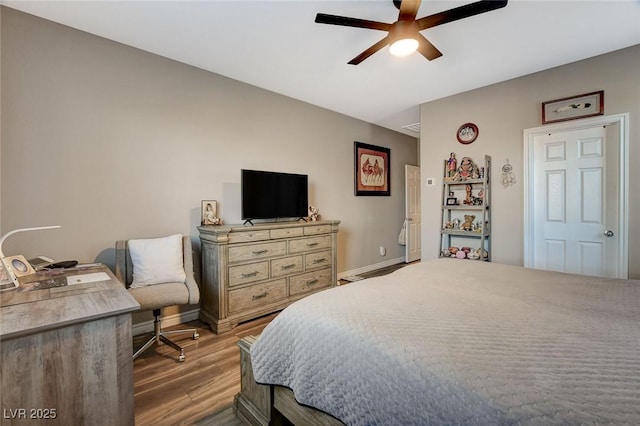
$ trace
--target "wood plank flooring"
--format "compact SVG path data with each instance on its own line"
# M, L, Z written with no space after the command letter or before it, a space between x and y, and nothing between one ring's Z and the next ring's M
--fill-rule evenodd
M199 340L192 340L190 332L171 336L173 340L185 349L186 360L182 363L177 361L178 352L166 345L153 346L134 361L134 377L135 421L138 426L188 425L192 424L224 426L244 425L233 413L232 408L233 396L240 391L240 353L236 343L246 335L258 335L276 315L272 314L240 325L232 331L218 335L212 333L206 324L199 321L195 321L179 326L167 328L171 330L189 327L196 327L200 335ZM144 335L134 339L134 346L138 347L144 339Z
M191 425L206 426L244 426L244 423L235 416L232 408L233 398L240 390L240 355L237 343L243 337L249 335L258 335L277 314L273 314L241 324L232 331L218 335L213 334L205 323L194 321L183 325L169 328L170 330L191 327L197 328L200 335L198 340L192 340L190 333L178 334L170 337L185 349L186 361L182 363L177 361L177 352L166 345L153 346L134 361L135 422L137 426ZM403 263L361 275L367 278L386 274L406 265ZM134 346L138 347L143 343L145 336L134 338Z

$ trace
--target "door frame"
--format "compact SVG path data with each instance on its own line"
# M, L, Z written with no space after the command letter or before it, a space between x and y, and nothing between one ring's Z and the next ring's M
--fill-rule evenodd
M420 248L415 250L418 254L417 258L410 261L409 258L411 247L410 243L411 239L411 229L413 225L413 221L410 217L408 209L409 204L408 181L408 173L410 168L417 169L419 175L417 182L418 189L417 194L421 199L421 171L420 166L405 164L405 239L406 237L405 246L405 263L421 260L422 256L421 249L421 214L422 213L417 214L419 222L420 231L416 233L416 237L414 243ZM419 200L417 207L421 212L421 203Z
M619 154L618 163L618 213L619 228L618 233L618 254L617 277L628 279L628 224L629 158L629 113L613 115L602 116L543 126L524 130L524 267L533 267L534 221L534 201L531 197L535 194L533 186L534 158L534 137L550 133L572 131L601 126L612 125L618 125L618 149Z

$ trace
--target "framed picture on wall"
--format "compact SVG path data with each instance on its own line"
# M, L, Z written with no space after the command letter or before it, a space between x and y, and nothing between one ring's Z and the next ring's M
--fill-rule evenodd
M542 103L542 124L546 124L588 117L600 115L604 115L604 91L598 91L596 92L549 101Z
M354 144L354 172L355 196L390 196L390 149L367 144L355 141Z

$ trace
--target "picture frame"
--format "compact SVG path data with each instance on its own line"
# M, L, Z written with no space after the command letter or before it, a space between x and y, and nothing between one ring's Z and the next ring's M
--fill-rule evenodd
M390 196L390 149L355 141L354 144L354 188L355 196Z
M452 206L458 205L458 203L457 198L453 197L448 197L446 200L446 205L448 206Z
M220 225L220 220L218 216L217 205L217 200L202 200L201 205L201 225Z
M604 114L604 90L594 92L545 102L542 103L542 124L547 124L582 118L590 117Z

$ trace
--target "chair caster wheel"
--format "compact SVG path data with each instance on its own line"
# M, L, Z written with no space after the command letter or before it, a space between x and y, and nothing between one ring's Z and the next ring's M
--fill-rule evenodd
M186 358L184 354L182 352L178 358L179 363L180 362L184 362Z
M197 331L193 333L193 340L197 340L200 336L198 332Z

